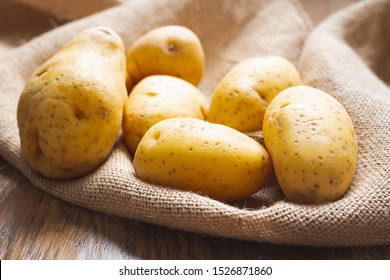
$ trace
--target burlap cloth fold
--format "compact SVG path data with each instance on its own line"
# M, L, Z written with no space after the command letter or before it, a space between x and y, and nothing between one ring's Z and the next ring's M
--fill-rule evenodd
M2 102L0 109L0 155L13 165L37 187L68 202L99 211L174 228L227 237L276 243L337 246L386 244L390 242L390 120L390 91L386 83L390 82L389 28L390 1L373 1L361 2L329 18L313 31L305 14L296 1L253 1L151 0L146 1L126 1L121 5L56 28L23 45L0 53L0 94ZM347 194L337 202L320 205L296 205L285 200L274 179L267 187L246 200L228 204L195 194L144 183L135 178L131 158L120 138L110 157L93 173L83 178L70 181L49 180L37 174L26 164L21 155L16 116L18 98L26 82L36 67L41 64L79 32L91 26L104 25L111 27L123 38L126 48L139 36L152 28L168 24L180 24L188 27L198 34L205 48L207 67L200 88L208 97L219 80L232 65L245 58L272 54L284 56L298 66L305 83L329 92L343 104L353 119L359 143L359 159L355 178Z

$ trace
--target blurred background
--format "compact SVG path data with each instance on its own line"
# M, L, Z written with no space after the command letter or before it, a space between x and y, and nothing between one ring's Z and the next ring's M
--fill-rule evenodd
M70 0L0 0L0 52L15 47L22 44L36 36L68 22L90 15L108 8L113 7L127 1L137 1L135 0ZM300 0L304 9L310 17L314 25L316 25L329 15L359 0Z

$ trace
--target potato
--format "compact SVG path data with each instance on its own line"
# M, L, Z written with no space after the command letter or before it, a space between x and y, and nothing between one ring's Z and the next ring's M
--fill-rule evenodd
M272 164L267 151L257 142L248 136L233 129L222 125L209 123L202 120L190 118L171 118L160 122L151 127L142 139L135 154L133 163L137 177L146 181L170 187L196 192L218 200L229 201L241 199L249 196L261 189L266 183L272 172Z
M139 142L148 129L156 123L167 118L180 117L190 117L202 119L206 119L207 109L207 103L205 98L201 92L194 86L186 81L172 76L162 75L154 75L145 78L135 86L125 103L122 129L125 142L132 154L134 154Z
M22 153L28 163L34 169L45 176L56 179L68 179L83 176L97 167L109 154L114 145L121 126L124 99L128 96L125 85L126 68L125 63L125 52L123 44L119 37L113 30L103 27L95 27L82 32L39 68L35 72L27 84L19 100L17 114Z
M281 91L291 86L300 85L301 81L299 74L293 64L281 57L275 56L249 58L234 66L222 79L213 92L209 109L208 117L208 121L215 123L223 124L244 132L256 131L261 129L265 111L270 101Z
M151 75L159 74L175 76L185 80L197 86L203 75L205 64L205 57L203 48L199 39L196 34L189 29L183 26L170 25L157 28L150 31L142 36L131 45L127 53L127 82L129 92L135 84L144 78Z
M296 86L285 90L275 97L268 107L264 117L263 131L265 144L271 156L278 181L287 198L292 202L313 203L319 203L333 201L341 197L347 190L354 176L358 152L357 142L352 121L345 109L335 98L320 90L306 86Z

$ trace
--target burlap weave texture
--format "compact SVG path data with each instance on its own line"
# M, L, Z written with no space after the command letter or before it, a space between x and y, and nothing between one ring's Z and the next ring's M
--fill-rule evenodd
M0 93L3 103L0 109L0 155L22 172L35 186L68 202L111 214L145 221L174 228L234 238L288 244L325 245L334 246L386 244L390 242L390 91L388 85L390 78L390 61L388 53L390 38L386 33L390 26L390 21L386 15L390 12L390 1L366 1L349 8L329 18L313 30L298 2L285 0L269 1L254 1L150 0L146 1L130 1L118 6L54 29L17 48L0 53ZM305 83L326 91L335 97L345 106L355 125L359 147L359 157L356 175L350 189L344 197L336 202L320 205L297 205L286 201L274 180L264 189L246 200L228 204L220 202L196 194L144 183L135 178L130 156L120 138L110 157L93 173L81 179L66 181L49 180L35 173L22 159L16 117L16 109L19 96L33 71L80 31L95 25L105 25L114 29L122 38L127 48L138 37L150 29L167 24L180 24L188 27L198 34L205 49L207 63L205 76L200 86L201 91L209 96L219 80L230 67L244 58L267 55L281 55L295 63L298 67Z

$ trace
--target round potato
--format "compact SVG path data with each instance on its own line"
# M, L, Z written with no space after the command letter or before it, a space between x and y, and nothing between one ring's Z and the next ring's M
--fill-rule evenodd
M153 125L160 121L168 118L181 117L189 117L201 119L205 120L207 112L207 103L205 98L201 92L194 86L186 81L172 76L160 75L154 75L145 78L135 86L125 103L122 129L125 142L132 154L134 154L139 142L148 129Z
M83 32L65 46L56 54L39 68L35 72L33 76L28 82L19 100L17 115L21 144L22 154L31 167L45 176L56 179L69 179L83 176L97 167L108 156L114 145L121 127L123 106L127 93L125 85L126 70L124 45L118 35L111 29L104 27L94 27Z
M352 121L345 109L335 98L320 90L306 86L296 86L283 91L271 102L265 114L264 119L263 131L265 144L271 156L278 182L289 201L307 203L319 203L333 201L341 197L347 190L354 176L358 153L357 142Z
M184 26L170 25L154 29L142 36L131 45L127 53L127 84L129 92L135 84L147 76L158 74L175 76L185 80L197 86L203 75L205 64L205 57L203 48L199 39L195 33Z
M241 199L249 196L261 189L267 182L272 172L272 164L267 151L257 142L248 136L229 127L191 118L172 118L160 122L151 127L142 139L136 152L133 163L137 177L145 181L199 193L218 200L229 201Z
M208 117L208 121L215 123L223 124L244 132L256 131L261 129L265 111L270 101L281 91L291 86L300 85L301 81L299 74L294 65L284 58L276 56L268 56L247 59L234 66L223 78L213 92L209 109Z

